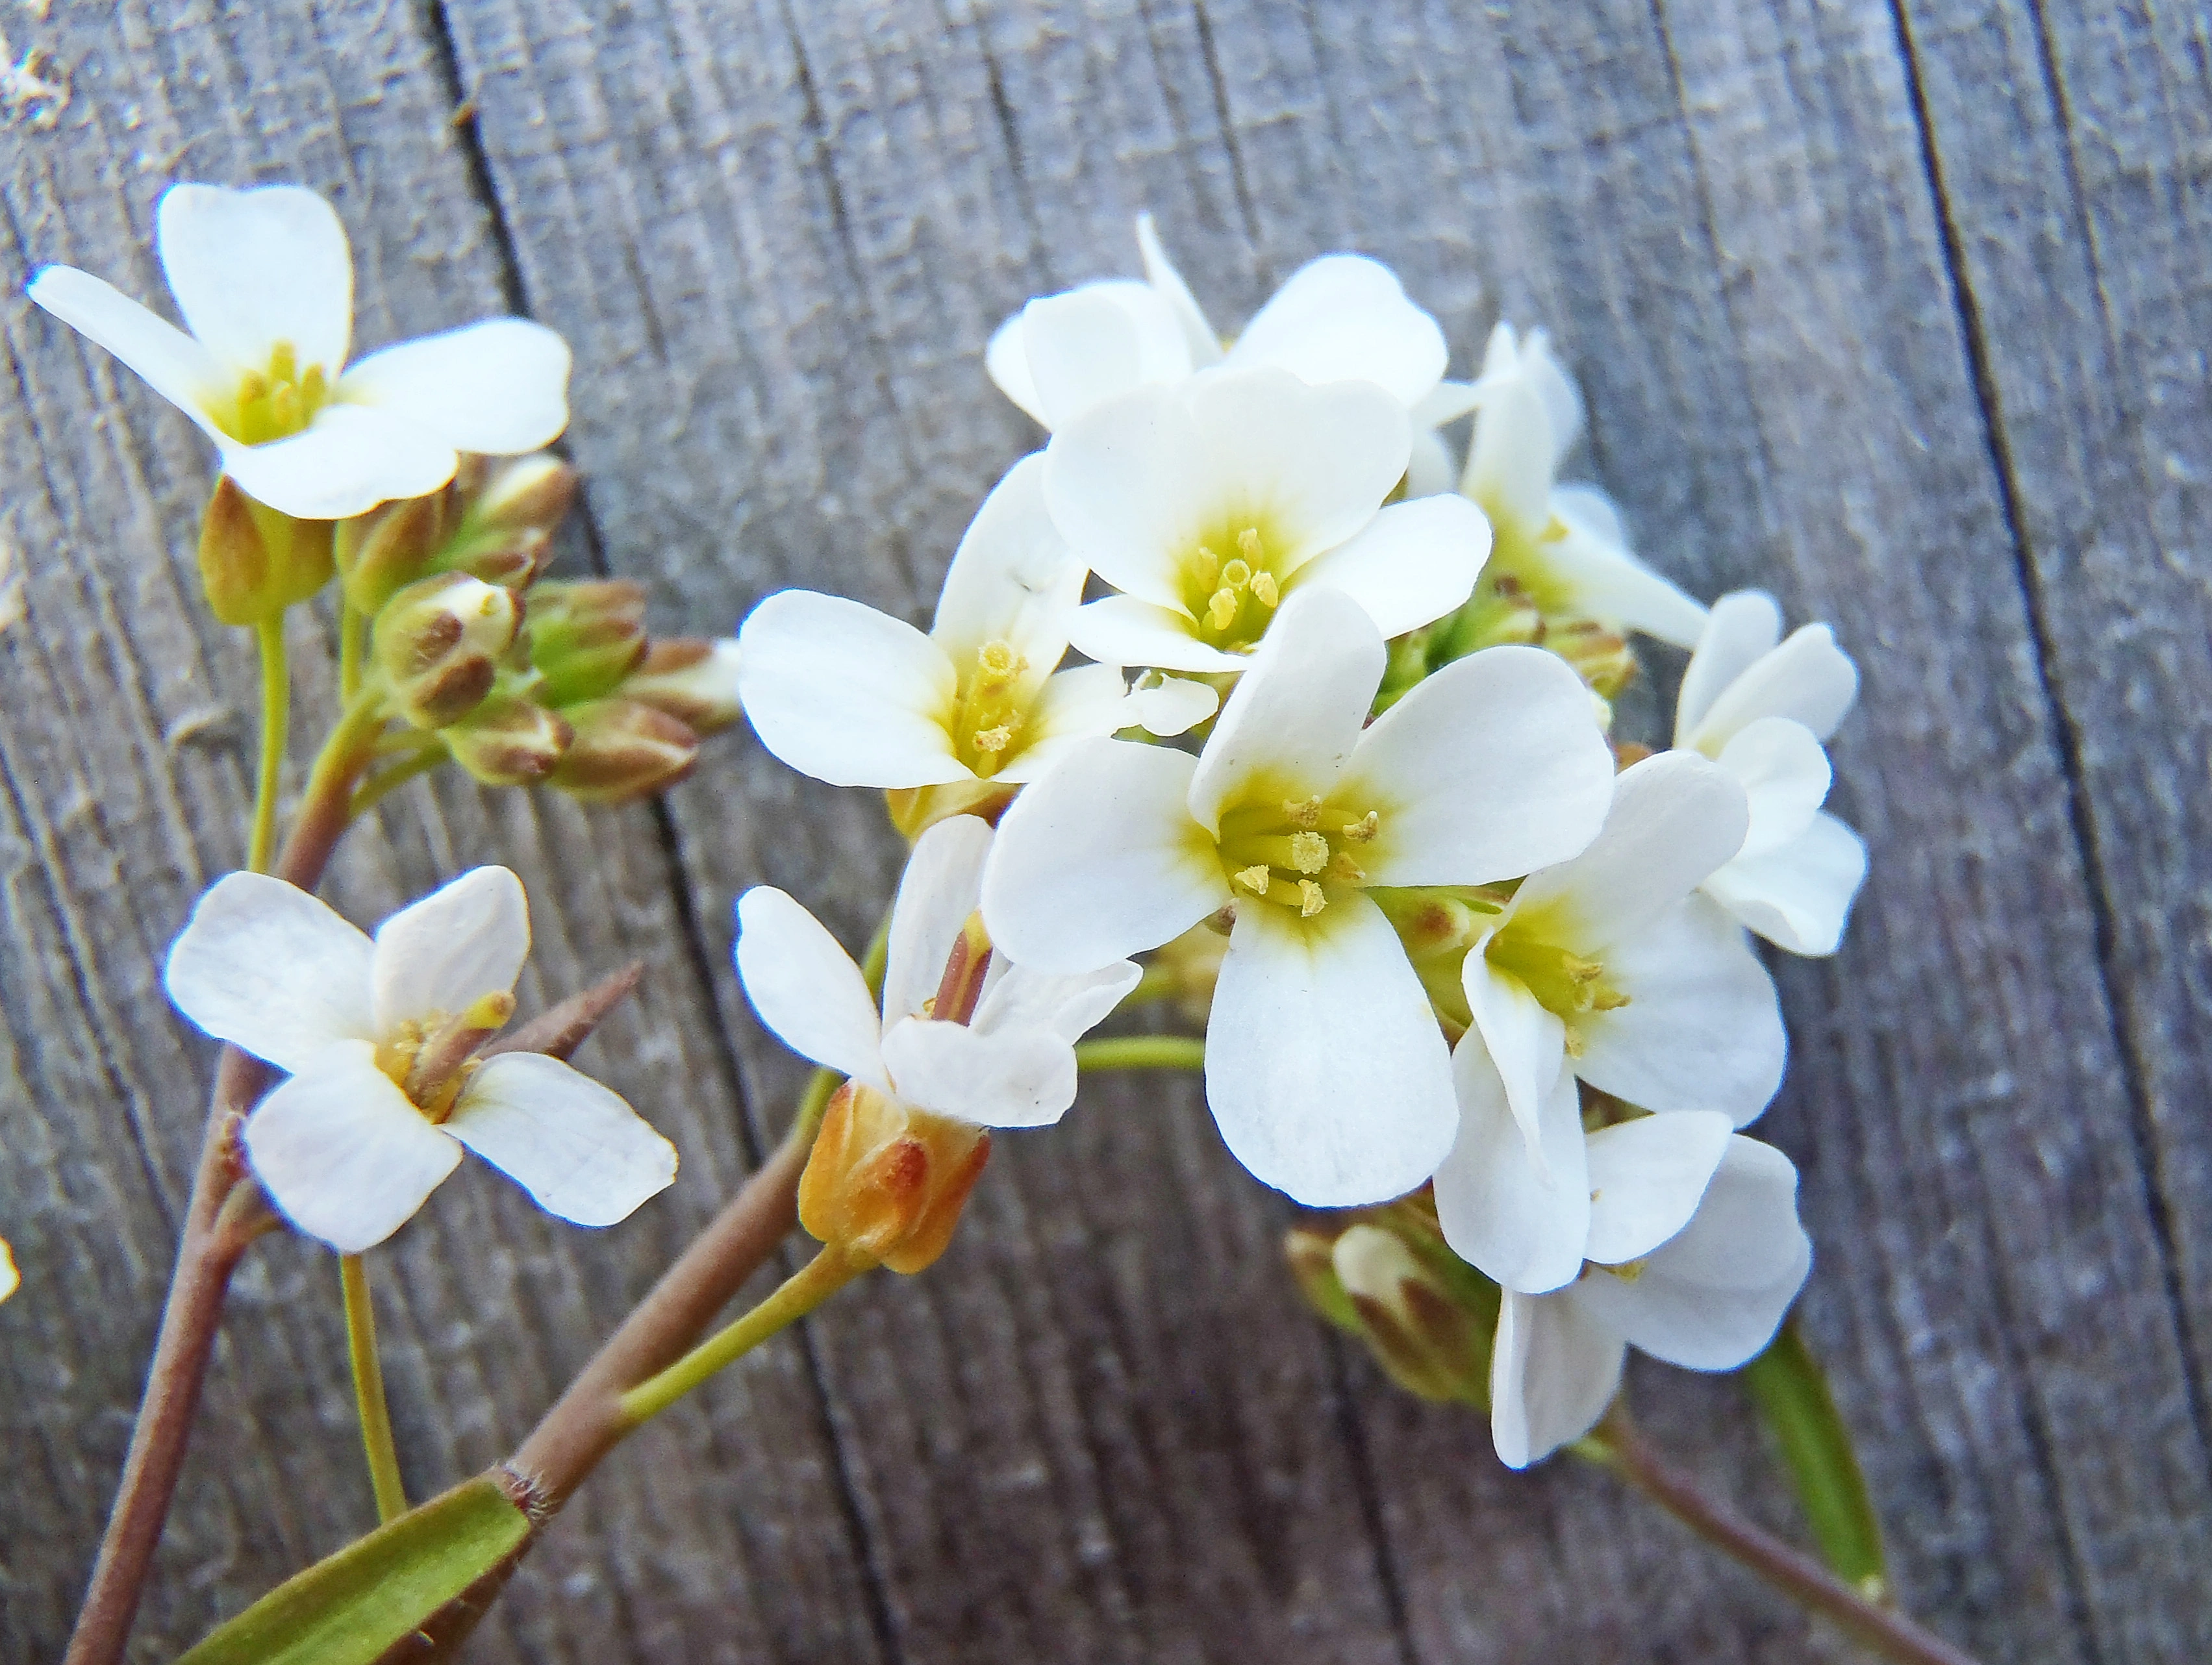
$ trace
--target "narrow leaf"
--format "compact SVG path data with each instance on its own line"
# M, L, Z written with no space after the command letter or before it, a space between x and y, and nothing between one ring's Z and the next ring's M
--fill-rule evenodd
M1869 1600L1886 1602L1889 1595L1880 1527L1847 1429L1837 1410L1824 1373L1794 1319L1785 1324L1773 1342L1741 1371L1742 1382L1777 1437L1813 1534L1831 1569Z
M481 1475L416 1508L292 1578L204 1638L178 1665L370 1665L524 1547L532 1530L528 1519L490 1475Z

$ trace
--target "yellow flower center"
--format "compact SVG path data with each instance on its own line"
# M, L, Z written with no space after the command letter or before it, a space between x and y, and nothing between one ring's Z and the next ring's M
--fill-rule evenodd
M1483 951L1491 964L1518 979L1541 1006L1561 1019L1566 1029L1566 1048L1571 1056L1580 1056L1583 1048L1577 1027L1589 1014L1619 1009L1630 1004L1630 997L1606 982L1604 964L1543 939L1540 931L1516 919L1492 937Z
M440 1011L399 1021L377 1044L373 1061L431 1122L442 1123L450 1116L464 1085L481 1065L474 1054L512 1016L515 1004L513 994L502 992L484 994L456 1015Z
M1020 680L1030 668L1028 660L1004 639L993 639L978 649L974 663L961 672L950 730L957 758L981 778L990 778L1014 750L1027 716L1021 702Z
M305 430L330 398L328 380L321 365L298 366L295 349L287 341L275 345L265 370L246 372L240 380L229 401L210 412L225 434L246 445L260 445Z
M1225 652L1247 652L1261 639L1281 600L1285 578L1273 564L1282 556L1279 548L1272 550L1259 525L1233 523L1198 540L1182 561L1183 601L1194 623L1194 633L1200 641Z
M1379 813L1328 803L1317 797L1239 805L1224 812L1218 846L1219 860L1237 896L1260 898L1310 919L1326 909L1332 892L1362 886L1367 878L1358 857L1380 830Z

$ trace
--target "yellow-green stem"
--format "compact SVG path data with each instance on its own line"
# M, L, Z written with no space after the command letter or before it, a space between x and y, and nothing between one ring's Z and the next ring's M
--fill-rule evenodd
M1200 1037L1167 1035L1145 1035L1101 1038L1078 1042L1075 1050L1079 1070L1085 1073L1135 1069L1202 1069L1206 1046Z
M255 872L267 872L274 853L278 790L289 723L289 674L282 612L256 626L261 671L261 713L259 759L247 867Z
M388 768L357 788L350 803L349 817L357 818L399 787L431 771L446 761L447 755L441 745L431 744L403 762Z
M653 1376L620 1396L621 1414L626 1425L633 1428L654 1416L732 1363L810 1312L841 1288L875 1264L872 1260L854 1258L836 1245L826 1245L808 1265L794 1274L757 1306Z
M407 1511L408 1504L398 1466L382 1377L371 1297L365 1262L359 1255L342 1255L340 1263L350 1363L364 1447L380 1523L389 1522Z
M362 666L368 621L349 601L342 602L338 622L340 659L340 693L343 700L351 702L358 693L362 676Z

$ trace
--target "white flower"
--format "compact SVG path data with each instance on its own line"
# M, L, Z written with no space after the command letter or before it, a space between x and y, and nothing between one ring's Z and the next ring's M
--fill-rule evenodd
M67 266L46 266L28 287L29 298L115 355L193 420L218 446L224 469L249 495L288 515L313 520L350 518L386 500L424 495L451 478L459 451L500 455L526 453L550 441L566 425L569 349L555 331L522 319L498 319L382 349L345 368L353 324L352 266L345 232L326 201L304 187L274 186L240 191L185 183L164 191L156 210L156 250L188 335L99 279Z
M1522 1468L1591 1430L1619 1388L1626 1346L1689 1370L1728 1370L1745 1364L1769 1343L1811 1268L1811 1245L1796 1216L1796 1170L1778 1150L1728 1130L1724 1117L1647 1116L1608 1127L1589 1137L1589 1262L1579 1279L1552 1294L1504 1293L1492 1358L1491 1391L1493 1442L1502 1461ZM1705 1150L1686 1149L1680 1124L1699 1123Z
M673 1180L678 1153L616 1094L553 1057L519 1051L477 1060L466 1056L512 1013L512 987L530 948L526 898L511 871L478 867L384 921L373 940L308 893L264 874L231 873L208 890L170 952L164 979L171 1000L199 1027L289 1073L246 1117L242 1139L252 1169L274 1202L299 1229L350 1254L376 1245L405 1222L470 1148L518 1181L546 1211L581 1225L617 1223Z
M860 969L812 915L780 889L756 886L740 897L735 957L741 980L763 1023L799 1054L915 1108L983 1127L1027 1127L1054 1123L1073 1101L1078 1085L1073 1042L1111 1012L1141 975L1134 963L1109 957L1071 975L1042 974L994 950L971 1021L942 1021L929 1015L950 957L976 905L983 867L993 842L991 828L977 817L961 816L938 822L915 843L894 906L880 1017Z
M987 369L1003 393L1054 433L1110 398L1142 386L1174 385L1212 367L1282 368L1312 384L1355 379L1377 384L1413 417L1417 433L1410 496L1450 489L1450 464L1433 429L1474 408L1471 386L1443 381L1449 350L1436 319L1409 300L1390 269L1366 257L1342 253L1322 257L1300 268L1226 348L1158 243L1149 214L1136 222L1146 280L1109 280L1030 301L995 331L986 353Z
M1054 435L1045 453L1044 489L1052 519L1082 562L1122 593L1081 607L1068 629L1074 647L1103 663L1214 673L1241 671L1283 604L1303 586L1328 586L1359 602L1385 638L1434 621L1467 601L1489 548L1489 531L1474 506L1451 494L1382 507L1406 468L1409 425L1401 406L1373 383L1345 380L1312 386L1279 368L1214 372L1176 385L1141 387L1098 406Z
M1107 739L1085 742L1017 799L1006 815L982 890L990 934L1026 967L1072 970L1158 945L1233 902L1236 918L1211 1009L1206 1056L1207 1098L1230 1148L1256 1176L1314 1206L1362 1205L1404 1193L1428 1179L1449 1147L1456 1121L1449 1056L1427 996L1394 928L1364 887L1476 884L1510 878L1574 853L1595 834L1611 794L1611 755L1596 728L1585 690L1562 660L1538 650L1502 647L1450 664L1366 726L1386 659L1382 637L1360 606L1334 590L1311 589L1287 602L1196 760L1179 750Z
M1819 957L1834 952L1867 866L1867 848L1855 830L1821 809L1832 781L1823 744L1856 699L1857 672L1826 625L1805 625L1782 641L1780 610L1771 596L1739 591L1717 601L1681 682L1674 744L1712 758L1739 778L1749 795L1751 826L1740 854L1703 882L1705 891L1760 936L1794 953Z
M1188 683L1152 703L1129 704L1121 670L1104 663L1057 672L1086 573L1053 526L1043 501L1043 456L1019 461L988 497L963 538L947 573L930 634L847 599L792 589L769 597L749 615L738 635L738 684L744 708L768 750L793 768L836 785L903 788L985 781L1012 786L1030 780L1073 741L1133 726L1181 721L1156 732L1174 733L1213 712L1212 690Z
M20 1285L20 1275L9 1245L5 1239L0 1239L0 1302L3 1302L15 1293Z
M1492 332L1473 397L1478 408L1474 436L1460 489L1489 516L1497 542L1489 577L1513 580L1545 616L1589 617L1618 632L1639 631L1683 647L1697 641L1706 610L1630 553L1617 513L1604 495L1590 486L1556 484L1557 467L1582 429L1582 404L1574 386L1550 354L1546 333L1537 329L1520 341L1510 325L1501 321Z

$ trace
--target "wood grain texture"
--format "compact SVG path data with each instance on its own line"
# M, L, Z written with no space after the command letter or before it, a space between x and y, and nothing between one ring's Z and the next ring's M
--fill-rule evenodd
M1133 267L1128 220L1148 207L1224 325L1312 254L1350 246L1391 260L1470 363L1493 316L1549 325L1585 380L1594 428L1582 469L1620 497L1647 554L1705 592L1754 582L1838 626L1868 688L1837 749L1841 806L1873 842L1875 878L1841 957L1782 968L1796 1057L1765 1132L1799 1161L1820 1260L1805 1311L1866 1447L1908 1603L1990 1661L2189 1661L2206 1652L2208 1191L2203 1049L2207 650L2193 538L2206 464L2203 34L2171 19L1968 5L1291 6L1101 0L1061 6L339 2L307 14L135 5L9 28L54 53L76 95L52 131L9 131L4 270L62 258L152 296L149 204L168 179L300 179L332 192L356 240L367 343L520 305L570 337L591 560L649 584L662 625L724 631L768 590L802 583L921 618L975 501L1035 434L981 374L988 331L1026 295ZM614 1456L495 1609L475 1656L542 1660L1376 1661L1847 1656L1605 1479L1565 1467L1510 1476L1474 1419L1406 1401L1299 1314L1274 1259L1283 1212L1228 1161L1195 1096L1146 1079L1095 1092L1060 1131L1004 1139L959 1243L925 1278L870 1282ZM194 1140L205 1056L160 1000L157 959L203 882L238 859L251 666L198 609L189 560L204 451L182 420L19 299L0 307L16 395L0 409L0 536L21 550L30 617L0 635L8 1080L0 1193L27 1287L0 1316L0 1446L35 1480L0 1500L0 1656L46 1657L65 1628L125 1433ZM556 1231L482 1172L453 1184L379 1265L399 1431L418 1492L495 1455L772 1133L801 1073L746 1013L723 957L733 896L769 881L864 939L896 873L896 848L874 804L801 781L733 735L665 808L610 815L453 787L404 798L350 848L332 895L364 919L477 860L508 860L531 885L540 945L527 995L551 1000L635 953L653 969L594 1060L679 1143L679 1190L612 1235ZM276 1245L243 1285L137 1654L155 1660L367 1522L328 1257ZM1776 1526L1790 1516L1731 1384L1651 1369L1636 1378L1654 1433ZM295 638L320 698L328 643L303 619Z

